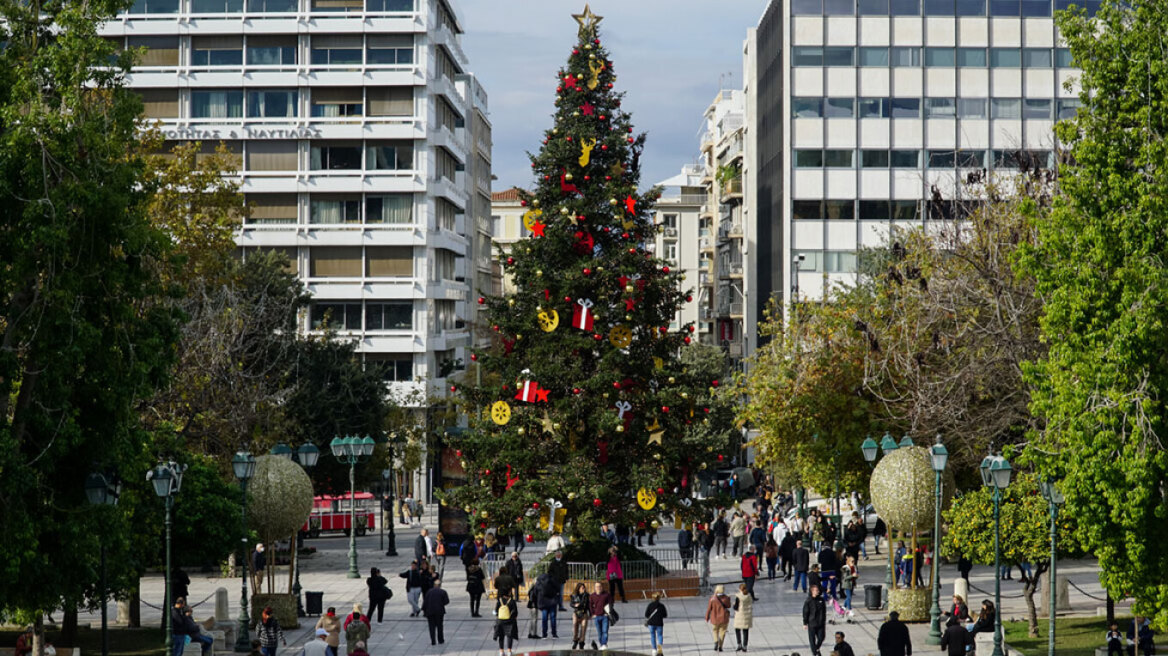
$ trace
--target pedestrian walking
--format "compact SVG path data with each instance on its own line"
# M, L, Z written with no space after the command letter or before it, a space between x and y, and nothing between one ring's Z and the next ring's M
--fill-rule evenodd
M662 654L664 644L663 635L663 627L665 619L668 615L667 609L661 601L662 596L662 592L656 592L652 601L645 610L645 624L649 631L651 644L651 647L658 656Z
M833 598L837 598L837 583L838 585L837 573L840 568L840 564L834 549L830 544L825 542L822 547L817 556L817 561L820 567L820 574L824 584L824 589L825 595Z
M730 535L732 546L732 557L739 557L743 550L746 532L746 521L739 512L735 512L730 522Z
M682 527L678 534L678 549L682 565L682 569L687 569L688 565L693 559L693 547L694 543L692 530L688 523Z
M345 632L347 653L351 656L355 653L356 646L361 643L368 640L371 633L371 625L367 616L363 614L361 604L354 604L352 612L344 619L342 626Z
M340 639L341 624L339 619L336 615L336 611L335 607L329 607L324 615L320 617L315 627L318 630L324 629L327 635L326 640L327 652L327 656L338 656L338 651Z
M435 572L431 566L429 561L424 560L419 562L419 569L421 584L421 591L422 596L432 588L433 582L436 578Z
M439 579L444 578L444 570L446 562L447 550L445 542L445 538L442 532L438 532L434 542L434 567L436 575Z
M748 544L754 546L756 554L761 554L767 538L767 532L763 527L761 516L760 519L756 520L753 527L749 533L748 538Z
M747 551L743 556L741 562L741 572L743 580L743 585L753 600L757 600L754 590L754 586L759 570L759 566L758 557L755 551L755 546L752 544L747 547Z
M793 590L799 590L801 584L804 592L807 592L807 574L809 570L810 560L810 552L805 547L804 549L802 540L796 540L792 555L794 573Z
M615 600L616 590L620 590L621 603L627 603L624 584L624 573L616 546L609 548L609 557L606 568L606 578L609 583L609 590Z
M485 584L485 574L482 570L478 558L472 560L467 568L467 580L466 587L470 600L470 607L471 617L477 618L481 617L480 610L482 596L486 593Z
M763 553L766 561L768 576L768 581L773 581L776 577L776 572L779 556L779 548L772 534L768 536L767 541L763 549Z
M821 656L821 647L825 637L826 617L826 604L819 585L811 586L809 595L803 604L802 615L804 628L807 632L810 650L813 656Z
M732 603L729 597L724 594L724 585L717 585L708 603L705 618L707 623L711 624L714 641L714 651L723 652L723 644L725 639L730 618L730 610Z
M518 551L513 551L509 560L504 566L503 570L514 580L513 597L518 601L525 581L523 566Z
M445 613L445 608L449 603L449 595L441 588L441 579L435 579L430 590L425 593L422 606L422 611L427 620L431 644L444 644L443 626Z
M714 548L715 538L711 526L707 524L701 528L695 540L700 558L699 577L699 585L704 590L708 587L710 572L710 560Z
M844 596L844 608L852 611L852 602L858 576L858 568L854 556L849 556L846 563L841 570L841 585Z
M558 551L562 551L566 546L564 539L558 531L553 531L548 540L545 553L550 554Z
M583 649L585 644L590 616L589 594L585 583L577 583L569 601L573 616L573 642L572 649L578 648Z
M739 590L734 599L733 608L735 612L734 619L734 627L737 647L736 652L748 652L749 632L753 624L753 603L755 599L745 583L739 585Z
M537 599L535 587L533 586L528 592L528 600L526 606L528 610L529 619L527 626L527 638L533 640L541 638L538 633L539 617L539 610L537 606Z
M911 656L912 652L911 638L907 626L899 620L899 614L896 610L889 613L888 620L881 625L878 634L877 644L880 656Z
M263 543L257 543L251 555L251 571L253 591L258 594L261 592L261 584L263 581L263 576L266 566L267 557L265 551L265 547Z
M724 559L726 555L729 532L729 524L726 519L725 515L725 511L720 511L717 518L714 523L713 529L715 540L715 556L720 556Z
M548 638L549 624L552 638L558 638L557 619L560 602L559 592L560 586L553 580L549 574L545 573L539 576L529 591L529 595L535 594L535 602L540 614L540 638Z
M517 620L518 608L516 601L511 597L511 589L500 591L494 612L495 618L495 631L494 635L498 642L500 656L511 656L514 643L518 638ZM506 644L506 652L503 651Z
M378 623L382 622L385 604L392 596L392 592L388 586L388 581L381 574L380 569L373 567L370 571L370 575L366 580L370 610L369 615L371 620L376 610Z
M964 625L957 616L951 615L946 624L946 629L941 639L940 648L950 656L964 656L969 646L973 645L973 640L968 631Z
M973 564L966 554L962 553L959 557L957 563L957 567L960 575L967 583L969 580L969 575L972 569Z
M567 563L564 558L561 550L555 550L553 560L547 565L547 573L556 586L556 590L555 597L557 601L557 607L558 611L567 611L563 606L563 589L569 576L569 571Z
M793 557L796 543L796 539L793 533L788 532L779 544L780 571L784 577L783 581L789 581L793 579L794 569Z
M839 656L855 656L854 649L845 641L845 634L841 631L836 631L834 635L835 641L833 648L833 653Z
M614 600L611 594L605 590L601 582L594 582L594 592L589 596L589 608L597 633L597 639L592 642L592 649L596 650L598 640L601 649L607 649L608 637L611 621L609 615Z
M864 537L861 531L861 526L857 518L853 517L849 521L844 530L843 535L843 539L846 545L845 555L854 558L859 558L860 550Z
M399 577L406 580L407 600L411 608L411 612L410 617L416 617L421 612L420 603L420 599L423 592L423 575L420 569L418 560L413 560L408 570L399 574Z
M496 592L497 597L505 591L510 594L511 598L517 601L516 586L514 578L506 571L506 568L501 568L497 574L492 584Z
M286 646L286 641L279 623L271 607L267 606L262 611L259 626L259 638L261 645L261 652L266 656L276 656L277 650L280 645Z
M433 540L429 536L428 529L422 528L414 542L414 557L419 563L428 562L433 558L434 552Z
M328 648L327 642L328 631L318 628L315 631L315 636L313 640L306 642L299 653L299 656L328 656Z

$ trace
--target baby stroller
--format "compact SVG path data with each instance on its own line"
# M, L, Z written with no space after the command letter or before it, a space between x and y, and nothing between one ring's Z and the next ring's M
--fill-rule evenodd
M830 624L836 624L836 619L841 619L848 623L852 623L853 621L854 612L842 606L838 599L833 598L829 598L830 603L833 613L828 620Z

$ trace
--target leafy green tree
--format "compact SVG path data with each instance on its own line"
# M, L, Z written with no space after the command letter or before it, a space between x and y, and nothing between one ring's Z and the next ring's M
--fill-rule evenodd
M461 390L471 409L470 431L459 445L470 484L450 491L446 503L474 512L477 524L534 529L533 507L552 497L564 506L574 534L591 536L600 523L610 521L633 525L664 512L694 515L700 505L689 500L697 474L714 466L727 445L690 429L707 418L698 396L713 383L685 372L678 353L689 346L692 325L671 332L667 327L685 298L680 274L645 249L656 231L649 211L660 192L638 193L643 135L636 135L614 87L614 64L599 39L594 22L584 21L567 63L559 72L554 126L544 133L544 147L530 158L537 182L534 192L526 196L528 234L504 260L504 271L514 279L516 292L504 298L485 299L487 322L495 331L493 347L474 353L483 371L482 384L466 384ZM656 506L644 511L634 498L641 487L657 495ZM509 419L497 425L489 415L496 404L509 405Z
M1081 72L1079 79L1081 108L1074 118L1057 124L1056 133L1071 155L1060 169L1060 191L1049 217L1038 225L1039 243L1026 262L1046 303L1041 325L1050 352L1026 372L1034 387L1032 411L1046 422L1045 430L1035 435L1033 462L1041 471L1064 475L1068 512L1085 520L1088 543L1099 558L1102 582L1113 598L1134 597L1133 612L1151 617L1157 630L1168 630L1168 499L1163 481L1168 480L1168 459L1163 436L1168 434L1163 400L1168 393L1168 361L1163 357L1168 331L1164 318L1168 303L1168 267L1164 237L1168 224L1168 72L1162 37L1168 30L1168 2L1153 0L1130 3L1106 3L1093 20L1074 12L1063 12L1055 20Z
M1023 474L1016 477L1003 494L1000 505L1000 545L1003 563L1013 565L1024 563L1032 564L1033 576L1024 582L1024 594L1028 611L1029 635L1036 638L1039 634L1034 594L1040 589L1041 577L1050 569L1050 530L1047 501L1039 494L1037 475ZM950 508L943 511L945 529L942 544L942 556L954 561L963 555L975 563L991 565L995 562L992 491L987 487L978 487L954 499ZM1059 558L1078 558L1084 554L1078 525L1070 514L1061 514L1057 526L1056 548Z
M0 344L0 527L0 612L35 614L40 635L39 612L59 606L75 607L84 600L100 535L129 532L117 513L99 513L88 507L82 483L93 468L117 469L134 460L148 438L139 428L135 405L165 379L178 333L175 311L156 299L162 294L152 263L167 258L168 243L147 217L151 187L145 162L138 152L140 99L122 88L125 66L109 67L112 48L95 30L122 8L121 3L99 0L85 3L3 3L0 10L0 152ZM124 479L142 477L142 471L121 470Z

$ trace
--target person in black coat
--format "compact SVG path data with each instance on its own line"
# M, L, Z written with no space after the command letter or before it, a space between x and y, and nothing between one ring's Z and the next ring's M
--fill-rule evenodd
M441 587L441 580L435 579L432 586L423 596L422 611L427 620L432 645L444 644L443 628L445 611L445 606L449 604L449 596Z
M810 564L810 554L807 548L803 548L803 540L796 540L795 547L792 553L792 558L794 570L794 578L793 589L798 591L801 581L803 586L803 590L807 591L807 575Z
M813 656L821 656L820 649L825 637L826 615L826 603L819 586L812 586L809 595L805 601L802 610L803 624L808 636L810 649Z
M172 572L171 579L171 598L176 599L181 597L185 598L189 596L189 590L190 578L181 568L177 568Z
M388 582L386 578L382 576L378 568L371 568L369 576L366 581L368 590L369 606L368 617L372 620L375 609L377 612L377 622L381 623L383 618L385 602L392 596L392 592L388 589Z
M793 554L795 547L796 541L793 535L789 533L783 537L783 539L779 546L780 569L785 575L785 580L791 580L793 576Z
M470 598L470 608L472 617L481 617L480 612L481 598L486 593L485 584L485 574L480 567L478 559L476 558L471 561L467 568L467 577L466 590Z
M690 561L693 561L693 547L694 543L692 531L688 525L682 528L678 534L678 544L679 554L682 565L682 569L686 569Z
M972 561L964 554L961 554L958 560L957 567L960 575L965 581L969 582L969 574L972 569L973 565Z
M945 632L942 636L940 645L942 650L947 652L948 656L962 656L966 653L967 647L973 643L972 637L961 621L955 616L950 616Z
M563 605L563 589L565 584L569 577L569 572L567 562L564 558L561 551L556 551L551 562L548 564L547 573L557 586L558 611L566 611Z
M838 631L834 633L835 643L833 646L833 652L841 656L855 656L853 648L846 642L844 632Z
M912 652L911 638L907 626L899 620L899 614L896 610L889 613L889 619L879 628L877 644L880 656L911 656Z
M881 553L879 549L880 540L887 536L887 527L882 518L877 517L872 533L874 540L875 554L879 555Z
M829 542L825 539L822 549L818 552L817 561L820 567L820 575L824 585L826 596L836 597L837 575L840 564L838 560L837 555L833 547L829 546Z
M512 595L517 601L524 584L524 572L522 562L517 551L512 553L511 557L503 567L502 570L508 574L514 582L514 587L512 591Z
M725 512L720 512L717 519L713 522L713 531L715 540L714 551L714 556L722 556L724 559L727 548L727 542L729 534L729 524L725 518Z

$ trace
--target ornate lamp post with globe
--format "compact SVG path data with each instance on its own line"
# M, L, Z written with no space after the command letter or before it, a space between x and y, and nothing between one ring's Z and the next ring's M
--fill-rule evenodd
M234 648L235 653L249 653L251 649L249 629L250 623L247 585L250 554L249 546L247 519L247 485L250 479L254 476L256 465L255 457L248 451L238 451L232 459L232 467L234 475L240 483L242 492L241 503L241 512L243 529L242 548L241 599L240 613L237 622L237 633Z
M1057 559L1056 545L1058 510L1061 505L1065 503L1065 498L1053 479L1044 479L1040 484L1041 493L1049 505L1050 515L1050 543L1051 547L1049 581L1049 607L1048 656L1054 656L1055 648L1057 593L1056 563Z
M1000 535L1000 508L1001 498L1010 483L1012 472L1012 467L1006 458L1000 455L991 455L984 458L979 468L983 484L992 489L993 504L995 567L994 571L995 589L994 595L995 601L995 609L994 646L992 656L1003 656L1002 643L1003 639L1001 621L1001 586L1000 568L1001 558Z
M174 461L161 462L155 467L147 472L146 478L152 482L156 495L165 499L165 608L164 612L165 620L165 645L168 655L172 650L172 636L171 607L173 607L171 577L171 537L172 515L174 497L180 490L183 475L188 467L184 464L180 465Z
M932 597L933 601L930 613L931 618L929 635L927 640L928 644L941 644L940 618L941 614L940 599L939 563L940 559L941 529L940 523L942 500L942 475L945 470L949 454L946 448L941 441L941 437L938 433L935 444L930 449L932 467L935 473L935 512L933 533L932 584Z
M116 506L120 495L121 484L115 474L95 472L88 475L85 482L85 491L90 504L96 506ZM107 606L107 600L108 590L106 572L106 545L104 537L100 541L100 585L99 589L101 600L101 656L109 656Z
M372 456L375 444L373 439L368 436L361 438L353 436L347 436L343 438L338 437L331 440L330 447L333 455L341 462L349 465L350 491L350 527L349 570L347 574L347 578L355 579L360 577L358 566L356 546L356 513L355 490L355 467L357 463Z

